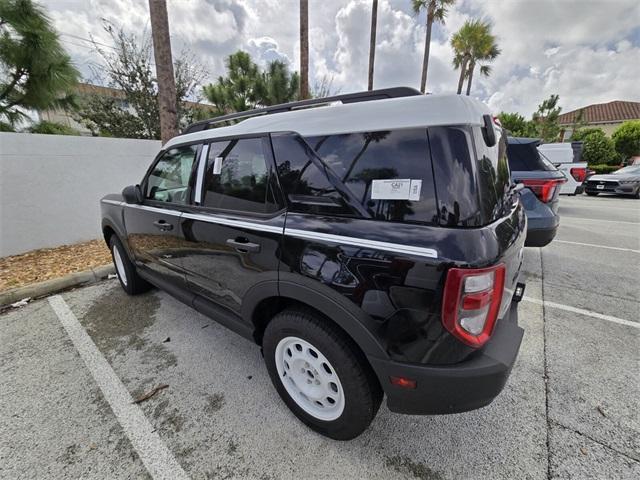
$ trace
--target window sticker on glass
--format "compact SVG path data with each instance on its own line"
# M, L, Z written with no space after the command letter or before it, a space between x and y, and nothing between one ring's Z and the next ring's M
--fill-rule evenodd
M221 174L223 157L219 156L215 158L213 168L212 174L216 175Z
M410 191L409 198L407 198L411 201L420 201L420 196L422 184L422 180L420 179L412 179L410 185Z
M373 180L371 190L371 200L409 200L412 195L412 179L388 179L386 180ZM416 181L414 181L418 198L419 198L420 187Z

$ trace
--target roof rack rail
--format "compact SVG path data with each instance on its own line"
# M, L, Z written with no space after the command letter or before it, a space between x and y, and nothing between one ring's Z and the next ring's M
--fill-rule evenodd
M275 113L278 113L310 107L324 105L334 102L340 102L344 104L370 101L384 99L421 95L419 91L410 87L395 87L389 88L338 95L327 97L304 100L271 106L224 115L201 121L192 124L186 127L181 134L186 134L209 129L212 126L219 123Z

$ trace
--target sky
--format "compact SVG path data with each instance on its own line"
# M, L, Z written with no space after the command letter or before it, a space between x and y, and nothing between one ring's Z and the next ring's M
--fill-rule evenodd
M564 113L591 104L619 100L640 101L640 2L632 0L458 0L449 10L444 24L436 24L433 33L427 90L435 94L456 92L458 75L452 66L451 36L469 18L489 21L502 52L493 64L490 77L475 76L471 94L485 102L496 112L505 111L530 116L541 102L552 94L559 94ZM224 58L239 49L247 50L260 65L277 58L288 62L293 70L299 69L299 0L167 0L173 53L190 51L208 72L208 82L224 73ZM371 10L371 0L309 0L310 56L310 82L312 86L323 77L333 78L333 88L343 93L366 90ZM61 41L86 79L91 77L90 65L99 62L99 57L88 40L91 35L97 42L109 44L109 37L102 29L103 19L139 36L150 35L148 0L40 0L61 35ZM411 0L379 0L374 87L409 86L419 88L425 33L425 13L416 16L411 9Z

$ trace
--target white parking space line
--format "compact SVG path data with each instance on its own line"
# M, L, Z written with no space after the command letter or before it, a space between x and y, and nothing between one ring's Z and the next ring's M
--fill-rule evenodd
M640 322L635 322L591 311L557 303L529 297L524 297L523 300L539 305L562 310L587 316L635 328L640 329Z
M571 216L563 215L561 217L562 221L566 219L569 220L585 221L598 222L615 223L636 225L640 226L640 222L634 222L614 220L607 220L592 218L575 217Z
M602 245L585 243L579 242L567 241L555 239L552 243L559 243L590 247L622 251L631 252L640 254L640 250L618 247L614 247Z
M160 438L141 410L133 401L127 390L111 367L77 319L62 297L56 295L47 299L66 331L89 371L98 385L116 417L152 478L157 479L188 479L189 477Z

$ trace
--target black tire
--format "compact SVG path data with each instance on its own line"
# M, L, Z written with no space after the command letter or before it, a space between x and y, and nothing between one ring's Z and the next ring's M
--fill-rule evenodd
M598 194L598 192L584 192L589 196L597 196Z
M114 234L110 238L109 242L112 258L120 284L125 292L130 295L135 295L143 293L149 290L152 286L139 276L127 253L118 237ZM121 260L122 269L118 268L115 250L116 248Z
M376 415L382 401L383 393L378 381L370 367L351 339L328 321L313 312L302 309L287 309L276 315L267 326L263 339L263 349L266 366L272 381L281 398L293 413L305 424L322 435L338 440L351 440L366 430ZM304 410L289 393L283 384L276 365L276 350L279 342L288 337L296 337L312 345L329 363L334 369L342 388L344 407L338 418L330 421L322 420Z

